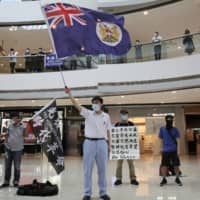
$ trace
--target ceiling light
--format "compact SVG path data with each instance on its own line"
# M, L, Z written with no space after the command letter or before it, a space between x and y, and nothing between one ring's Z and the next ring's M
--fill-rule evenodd
M144 11L143 13L144 15L148 15L150 13L148 11Z
M35 103L35 100L30 101L33 103Z
M18 27L16 26L12 26L8 29L11 31L17 31Z
M170 93L175 94L177 93L177 91L173 91Z
M155 117L163 117L167 115L170 115L175 116L175 113L153 113L152 116Z
M125 98L125 96L121 96L121 98Z
M179 50L183 48L180 46L178 46L177 49L179 49Z
M20 26L21 29L28 30L40 30L47 29L47 25L45 24L43 25L28 25Z

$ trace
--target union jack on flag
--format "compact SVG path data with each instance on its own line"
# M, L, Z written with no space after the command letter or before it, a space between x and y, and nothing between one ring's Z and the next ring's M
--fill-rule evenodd
M55 4L50 4L43 7L44 11L45 9L45 14L48 20L50 20L50 28L51 28L55 29L59 23L64 22L64 25L67 26L73 26L75 21L82 25L87 25L87 24L86 20L82 19L81 16L84 16L84 11L79 8L78 6L61 3L53 3Z
M51 39L58 58L64 58L68 56L84 54L96 55L101 54L105 54L122 55L127 53L131 46L130 39L128 32L124 28L124 18L119 16L115 16L110 14L77 6L62 2L58 2L56 3L52 3L42 6L42 10L44 14L48 27Z

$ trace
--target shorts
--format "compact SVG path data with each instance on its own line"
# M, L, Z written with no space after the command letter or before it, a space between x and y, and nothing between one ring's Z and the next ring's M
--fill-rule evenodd
M180 166L180 160L178 156L177 151L173 151L175 152L164 152L162 153L162 157L161 166L171 166L169 165L176 166Z

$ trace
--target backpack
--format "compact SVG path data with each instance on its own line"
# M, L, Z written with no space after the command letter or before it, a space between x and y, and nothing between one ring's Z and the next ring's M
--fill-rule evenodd
M17 191L16 194L19 195L36 196L48 196L57 195L58 193L58 186L51 183L52 182L46 181L46 183L41 183L34 179L32 183L32 184L23 185L19 186Z

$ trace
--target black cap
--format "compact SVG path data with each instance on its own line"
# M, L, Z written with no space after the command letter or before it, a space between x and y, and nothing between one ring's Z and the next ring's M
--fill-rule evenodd
M93 103L94 101L98 101L102 104L103 104L103 100L100 96L96 96L92 98L91 102Z
M122 114L128 114L128 111L124 109L121 109L120 112Z
M20 116L18 112L11 112L10 115L11 118L15 117L19 117Z
M165 118L166 121L173 121L174 117L171 115L166 115Z

